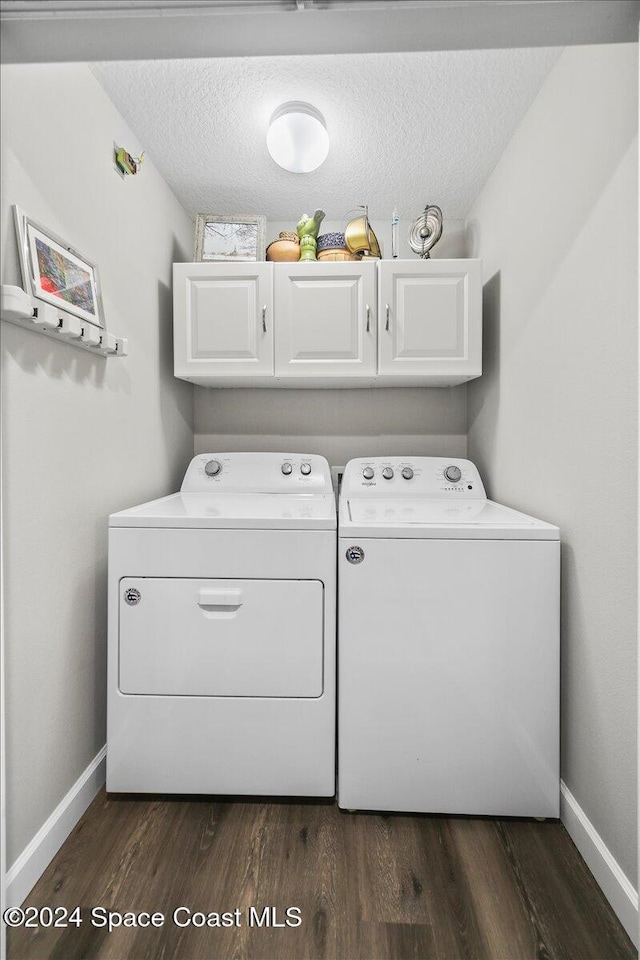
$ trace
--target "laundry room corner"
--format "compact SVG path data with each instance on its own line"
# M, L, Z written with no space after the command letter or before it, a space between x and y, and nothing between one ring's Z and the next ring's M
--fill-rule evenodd
M21 285L13 211L14 205L85 254L100 267L106 331L129 341L126 358L101 357L4 322L2 326L2 398L6 661L7 864L10 896L22 899L104 779L100 757L105 743L107 515L133 501L167 493L176 483L193 451L193 387L172 377L171 262L191 257L192 223L148 157L138 177L120 178L113 163L114 140L138 151L136 140L86 64L2 66L2 277L5 284Z

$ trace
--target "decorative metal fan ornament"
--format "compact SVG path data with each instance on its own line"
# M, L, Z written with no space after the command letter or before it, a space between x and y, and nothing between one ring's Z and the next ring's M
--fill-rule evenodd
M430 258L430 251L442 236L443 224L442 210L437 205L426 205L421 216L416 219L412 225L409 235L409 244L413 252L425 259Z

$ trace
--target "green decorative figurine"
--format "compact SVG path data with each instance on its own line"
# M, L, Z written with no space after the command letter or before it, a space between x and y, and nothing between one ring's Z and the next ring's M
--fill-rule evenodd
M307 214L303 215L297 225L297 233L300 240L300 261L316 261L316 241L318 234L320 225L325 216L325 212L318 208L310 218Z

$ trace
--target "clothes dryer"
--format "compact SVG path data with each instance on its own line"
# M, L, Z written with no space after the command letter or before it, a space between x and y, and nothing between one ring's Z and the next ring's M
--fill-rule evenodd
M111 515L109 522L108 724L107 790L114 791L210 794L332 796L335 791L335 685L336 507L328 464L322 457L264 453L199 454L191 462L179 493Z
M353 459L344 471L339 504L338 576L339 596L338 801L342 808L480 815L554 817L559 816L559 579L560 545L558 528L488 500L479 473L469 460L420 457Z

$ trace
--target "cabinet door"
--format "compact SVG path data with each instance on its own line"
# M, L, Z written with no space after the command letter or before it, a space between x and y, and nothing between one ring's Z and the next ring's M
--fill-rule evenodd
M305 378L314 377L373 377L375 373L376 351L376 310L375 263L323 263L311 262L277 266L275 299L277 314L275 357L276 376Z
M222 381L240 376L273 376L273 272L271 263L191 263L174 265L174 353L175 375L196 382L201 378L219 377Z
M430 260L415 262L379 262L379 371L380 375L433 376L444 381L459 382L481 374L481 262L477 260Z

